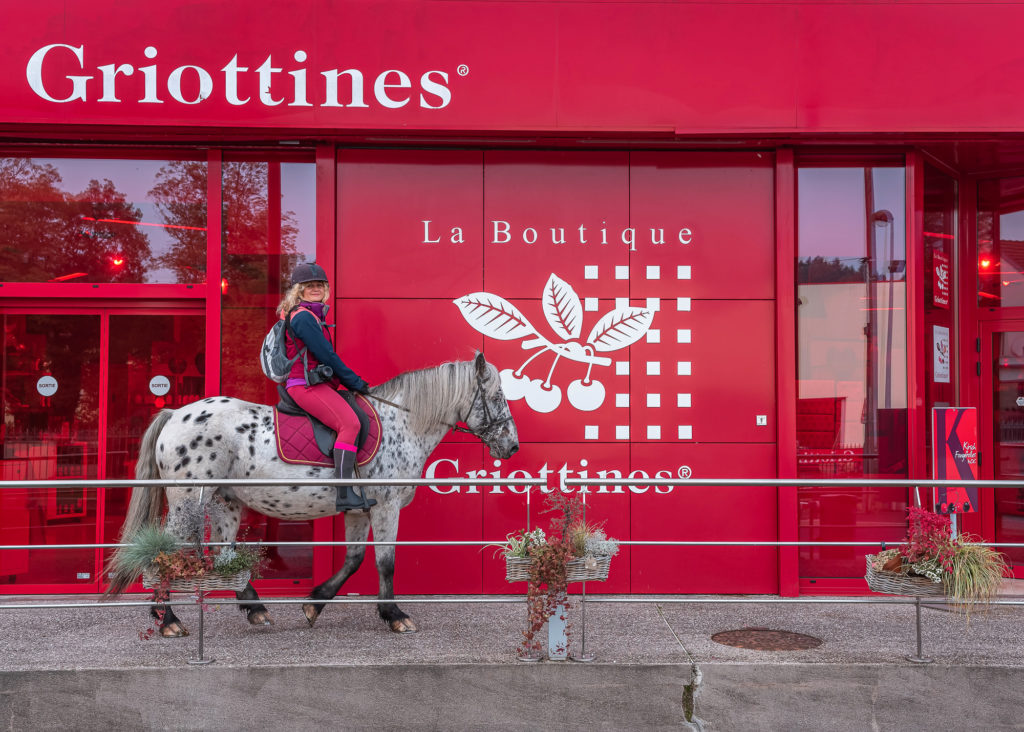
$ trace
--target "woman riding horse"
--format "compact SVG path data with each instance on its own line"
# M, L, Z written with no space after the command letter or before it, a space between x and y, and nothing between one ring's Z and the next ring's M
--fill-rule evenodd
M278 317L287 319L286 352L289 359L295 359L286 387L289 396L304 410L337 432L333 450L336 479L354 478L360 422L352 407L337 391L340 386L365 395L369 393L369 385L341 360L331 342L329 328L324 322L328 310L329 284L325 270L315 263L302 263L295 268L291 276L291 286L277 308ZM352 485L338 486L335 510L342 512L354 509L368 510L376 501L360 495Z

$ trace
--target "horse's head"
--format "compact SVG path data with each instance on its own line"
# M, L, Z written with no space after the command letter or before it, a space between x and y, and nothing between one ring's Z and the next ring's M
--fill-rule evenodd
M492 458L506 459L512 456L519 448L517 429L501 386L499 373L495 367L487 362L482 354L478 353L473 363L476 381L476 391L468 414L464 420L467 426L489 448Z

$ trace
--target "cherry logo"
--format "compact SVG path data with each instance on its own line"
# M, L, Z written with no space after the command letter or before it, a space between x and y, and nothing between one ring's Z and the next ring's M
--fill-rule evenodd
M520 310L502 297L486 292L471 293L453 301L469 324L483 335L500 340L521 340L523 350L537 350L516 369L501 370L502 385L506 398L511 401L524 398L533 411L547 413L559 408L562 398L562 389L551 380L561 358L587 365L586 374L570 382L565 394L571 405L581 411L594 411L604 403L606 392L604 385L591 377L593 366L611 366L612 358L598 355L628 347L646 334L654 320L652 310L629 306L617 308L600 317L585 339L580 338L583 325L583 309L579 296L569 284L552 273L544 287L542 307L547 323L561 342L541 335ZM525 370L535 359L549 352L555 354L545 379L531 378Z

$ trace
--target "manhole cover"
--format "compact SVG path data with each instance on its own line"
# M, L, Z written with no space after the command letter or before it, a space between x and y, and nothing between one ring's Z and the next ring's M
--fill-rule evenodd
M812 636L787 631L775 630L764 628L747 628L737 630L723 631L712 636L712 640L718 643L735 647L755 650L776 651L803 650L816 648L822 644L821 640Z

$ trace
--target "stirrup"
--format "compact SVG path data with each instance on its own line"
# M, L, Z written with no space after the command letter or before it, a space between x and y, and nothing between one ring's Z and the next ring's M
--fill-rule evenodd
M352 510L360 510L367 511L378 502L374 499L368 498L361 494L352 486L339 486L336 496L336 511L340 513Z

